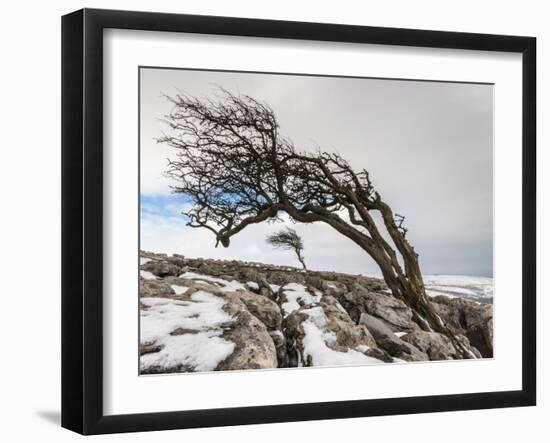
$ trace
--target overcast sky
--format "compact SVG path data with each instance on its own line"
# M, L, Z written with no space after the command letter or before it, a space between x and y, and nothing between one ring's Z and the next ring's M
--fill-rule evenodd
M282 134L291 138L299 150L312 150L318 145L324 150L338 152L357 169L368 168L378 191L395 212L405 215L408 238L420 255L420 263L424 274L455 274L493 276L493 86L488 85L390 80L215 72L142 68L140 88L141 202L141 248L158 252L178 253L191 257L228 258L300 266L291 252L273 250L265 242L265 236L285 225L265 223L249 227L233 238L229 248L214 248L215 240L211 231L186 227L181 212L186 204L181 197L170 193L168 179L163 176L168 156L173 156L173 150L154 141L168 127L158 120L172 108L161 93L174 94L178 89L198 97L213 97L218 84L235 94L242 93L268 103L276 113ZM304 237L305 258L309 268L372 275L380 275L376 265L362 249L324 224L295 224L294 228Z

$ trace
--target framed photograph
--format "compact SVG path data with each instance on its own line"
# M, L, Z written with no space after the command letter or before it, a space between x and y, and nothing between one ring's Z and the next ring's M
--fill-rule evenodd
M536 405L536 332L535 38L236 18L84 9L62 17L62 170L63 176L62 243L62 426L83 434L93 434Z

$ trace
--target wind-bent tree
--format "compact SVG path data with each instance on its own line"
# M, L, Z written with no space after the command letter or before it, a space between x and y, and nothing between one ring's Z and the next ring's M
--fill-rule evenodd
M302 239L294 229L286 227L288 228L277 232L270 235L266 238L267 243L271 245L276 248L294 251L304 270L308 270L307 269L302 253L304 247Z
M228 247L232 237L251 225L275 219L282 213L287 213L294 221L306 223L320 222L327 224L362 248L377 263L388 286L395 297L401 299L412 309L415 320L424 329L442 333L450 339L460 356L468 358L474 355L440 319L427 297L417 254L407 239L401 218L396 219L392 210L375 189L367 170L356 171L341 155L320 151L306 152L296 149L292 141L282 136L273 110L266 104L246 95L234 95L220 88L219 98L202 100L182 93L167 98L174 106L165 118L170 130L157 140L176 149L175 158L169 161L167 175L174 180L173 192L187 195L194 206L187 212L188 226L207 229L215 235L216 243ZM380 227L375 222L374 214L381 215ZM382 233L382 227L392 241L387 240Z

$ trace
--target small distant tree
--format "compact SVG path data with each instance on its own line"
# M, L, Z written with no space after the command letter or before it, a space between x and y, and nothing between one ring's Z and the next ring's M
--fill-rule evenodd
M296 255L304 270L308 271L302 253L304 247L302 239L299 235L294 229L290 228L286 228L268 236L266 239L267 243L271 245L276 248L279 248L285 250L290 250L294 251Z

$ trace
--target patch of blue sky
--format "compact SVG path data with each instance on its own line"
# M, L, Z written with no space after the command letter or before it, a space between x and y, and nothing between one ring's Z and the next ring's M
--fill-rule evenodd
M158 217L164 219L178 218L179 219L186 219L184 213L191 203L191 201L187 195L181 194L170 194L166 195L160 194L140 194L140 216L142 219L147 218L153 218Z

